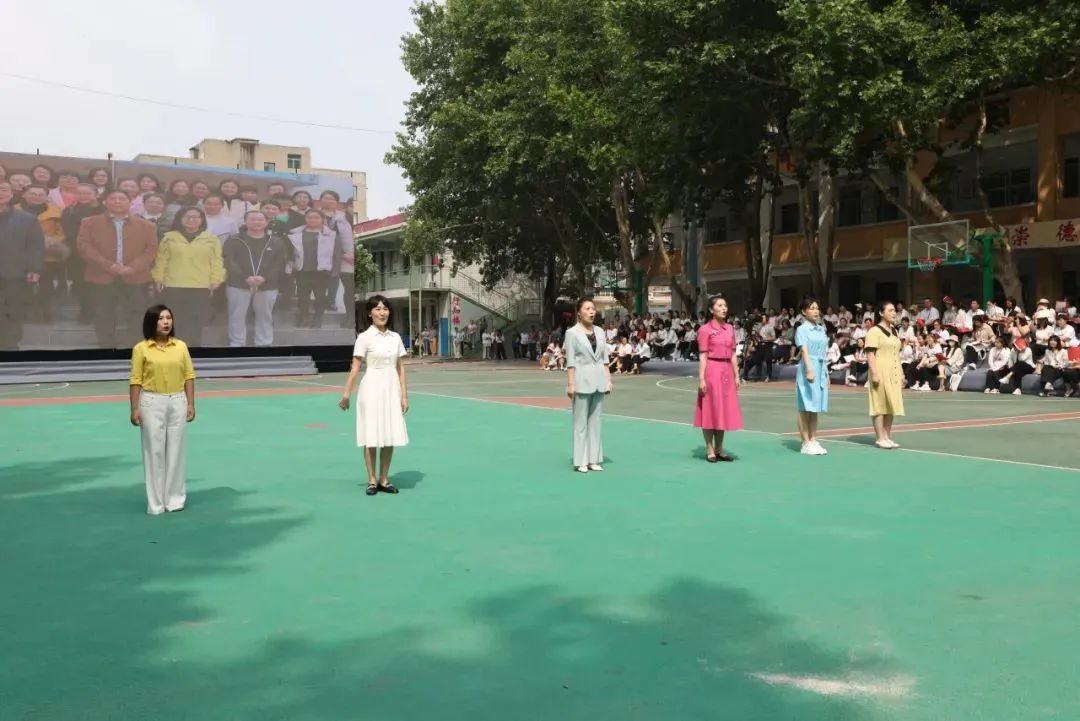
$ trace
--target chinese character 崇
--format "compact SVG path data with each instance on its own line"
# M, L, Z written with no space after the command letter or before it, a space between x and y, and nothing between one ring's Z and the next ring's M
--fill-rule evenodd
M1028 228L1026 225L1018 225L1013 229L1012 245L1015 247L1024 247L1028 246L1030 240L1030 236Z

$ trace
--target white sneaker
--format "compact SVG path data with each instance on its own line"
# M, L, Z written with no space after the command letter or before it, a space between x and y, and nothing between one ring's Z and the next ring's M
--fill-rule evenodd
M900 448L900 444L896 443L895 441L889 440L888 443L892 449L895 449Z
M577 466L575 470L580 473L585 473L589 472L589 468L586 464L581 466Z
M1053 390L1053 384L1051 383L1047 383L1045 384L1044 385L1044 391L1049 392Z
M812 443L810 442L806 442L802 444L800 452L803 455L817 455Z
M587 468L590 471L601 472L605 469L599 464L589 464Z
M993 389L989 392L992 394L1000 394L1000 390L998 389Z
M983 390L984 394L989 394L991 393L991 389L987 388Z
M819 441L815 440L811 442L814 447L814 455L827 455L828 453L827 449L821 445Z
M1021 389L1017 388L1012 393L1012 395L1016 395L1017 396L1022 395Z

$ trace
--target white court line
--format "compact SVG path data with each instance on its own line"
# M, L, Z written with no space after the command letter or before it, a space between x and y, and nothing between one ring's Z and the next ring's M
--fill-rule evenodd
M969 460L1057 470L1080 474L1080 469L1074 468L1012 460L982 457L937 451L914 449L901 447L895 451L958 458ZM490 399L425 392L418 392L419 395L502 405L513 405L541 410L554 410L566 414L570 409L551 408L542 406L531 406ZM604 416L624 419L689 427L693 427L691 423L610 413L605 412ZM822 442L854 445L868 450L874 448L868 444L830 438L821 438ZM788 437L784 433L746 429L737 431L778 437ZM873 449L878 452L884 452L879 449Z
M61 390L65 389L71 386L71 382L67 382L54 386L42 386L41 384L37 384L32 388L7 391L0 391L0 397L5 397L11 395Z
M904 394L905 403L913 400L920 404L927 402L960 403L980 403L1011 402L1003 399L1014 397L1010 394L999 395L995 400L988 399L956 398L957 393L948 392L944 393L933 392L927 393L912 392L908 390ZM740 398L747 394L758 400L771 399L789 400L794 398L794 393L789 389L770 390L757 384L750 391L745 384L740 392ZM830 400L858 400L865 403L866 397L857 388L830 393ZM661 379L654 384L663 390L696 394L699 390L671 387L663 384L679 380L696 379L696 375ZM1042 403L1047 401L1076 403L1076 398L1055 397L1039 398L1037 402ZM1037 397L1026 394L1021 396L1022 399L1033 399ZM961 391L966 394L975 391Z
M804 675L777 674L760 672L748 675L772 686L780 685L791 687L825 696L902 698L910 695L915 681L907 677L899 677L876 680L871 678L843 679L834 679Z
M437 386L435 387L469 385L488 385L521 384L525 382L541 383L551 385L556 385L555 381L559 378L536 378L529 381L524 381L520 379L495 380L491 381L435 382L407 382L407 388ZM287 382L312 386L336 388L343 388L343 384L331 384L287 378L278 378L277 381ZM558 384L562 384L561 379Z
M959 458L978 461L1003 463L1013 465L1059 470L1076 473L1080 473L1080 469L1074 468L1027 462L974 456L936 451L905 448L901 448L897 451L929 455ZM570 409L549 408L541 406L525 406L511 402L465 396L459 396L419 391L418 395L502 405L512 405L543 410L553 410L565 413ZM656 423L692 427L692 423L608 413L604 416ZM865 448L871 448L867 444L851 441L829 438L822 438L822 442L853 445ZM290 379L283 379L302 384L338 388L338 384L326 384ZM782 433L745 429L744 432L780 437L787 437Z

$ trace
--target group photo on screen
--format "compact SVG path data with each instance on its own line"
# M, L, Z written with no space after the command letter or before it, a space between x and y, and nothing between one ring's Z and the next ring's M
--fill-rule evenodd
M8 153L0 153L0 350L128 347L141 338L141 318L148 305L161 302L174 310L179 334L191 347L327 345L350 341L355 334L353 274L354 270L353 187L345 177Z

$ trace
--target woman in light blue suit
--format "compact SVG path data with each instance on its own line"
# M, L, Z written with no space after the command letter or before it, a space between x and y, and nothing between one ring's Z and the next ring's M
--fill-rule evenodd
M576 305L578 323L566 331L564 342L568 379L567 393L572 402L573 422L573 463L577 472L602 471L603 454L600 433L603 396L612 391L608 361L610 349L605 340L603 331L597 331L592 324L597 310L591 298L580 298Z

